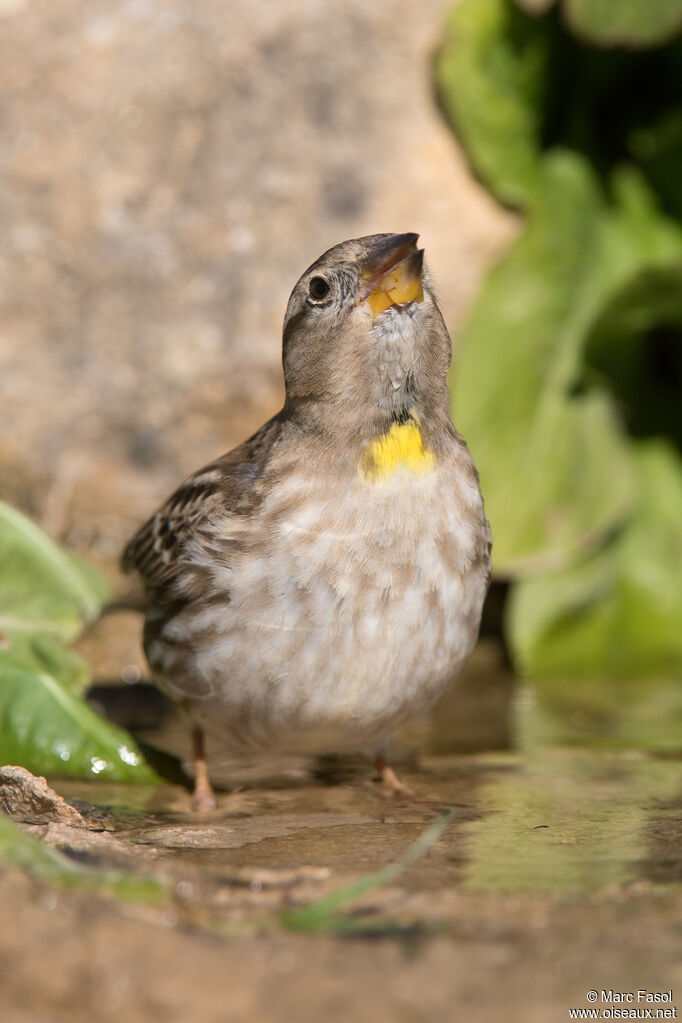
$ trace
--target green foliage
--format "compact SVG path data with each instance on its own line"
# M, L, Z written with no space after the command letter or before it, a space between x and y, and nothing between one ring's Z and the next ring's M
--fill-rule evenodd
M84 624L98 616L109 589L98 575L65 553L27 518L0 502L0 762L22 765L34 773L148 782L156 781L156 774L145 764L140 750L131 737L97 715L80 697L90 675L85 661L61 644L73 640Z
M493 271L471 315L454 376L453 404L456 421L473 448L494 533L496 571L501 574L523 574L567 562L575 551L595 546L609 530L626 517L633 500L633 482L625 445L608 394L598 386L579 394L572 393L586 330L610 281L599 275L598 251L605 228L596 184L583 162L566 153L547 162L529 226L503 262Z
M675 34L682 18L682 0L653 0L645 5L636 0L569 0L564 9L539 0L463 0L452 11L435 68L440 100L478 175L501 201L526 209L533 201L544 153L556 145L584 154L608 189L613 170L624 162L637 163L668 211L682 217L682 191L679 186L682 149L682 39ZM636 49L609 49L610 33ZM566 30L566 21L576 26L575 34Z
M638 48L653 45L662 41L682 27L682 0L628 0L565 0L565 11L568 22L575 32L596 43L603 45L619 44Z
M453 386L453 411L478 463L494 538L496 574L515 580L506 624L510 647L522 671L549 676L664 676L682 668L682 598L679 579L682 491L682 157L682 41L674 35L682 22L682 0L649 3L567 0L562 11L542 0L463 0L452 13L436 69L442 104L478 173L495 196L524 210L528 220L517 241L485 282L459 344ZM603 49L614 41L632 49Z
M621 678L674 674L682 662L682 540L682 475L676 453L659 442L651 442L635 449L639 500L625 526L591 556L575 562L562 571L536 575L522 581L511 596L509 622L521 668L552 676L560 674L568 663L574 675L616 674Z
M475 169L501 200L524 206L533 194L538 169L537 142L541 129L539 99L549 54L547 42L529 19L525 19L505 0L483 0L479 4L469 1L456 6L449 21L446 41L437 62L437 72L441 101L467 151Z
M663 41L682 27L682 0L595 0L563 0L559 5L562 19L576 35L596 45L605 46L617 45L636 49L654 45ZM556 0L516 0L517 5L529 14L543 14L556 4Z
M5 503L0 502L0 564L2 571L0 582L0 630L7 635L30 632L54 635L66 641L74 639L82 628L82 624L97 617L108 592L105 582L91 570L59 548L35 524Z

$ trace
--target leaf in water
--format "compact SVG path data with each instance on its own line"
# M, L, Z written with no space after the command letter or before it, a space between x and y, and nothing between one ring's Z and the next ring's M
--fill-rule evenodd
M649 47L663 42L676 34L682 27L682 0L583 0L565 0L564 6L567 23L575 33L601 46L621 45L636 48Z
M74 686L64 685L63 671L69 655L54 646L48 648L42 639L43 661L36 656L26 660L14 656L12 652L0 651L0 761L20 765L37 774L104 778L109 780L139 782L145 784L158 781L158 776L146 764L138 746L129 735L98 716L73 690ZM44 656L46 649L50 650L49 658Z
M27 517L0 501L0 634L9 635L25 631L51 633L67 641L74 639L80 630L83 622L96 618L109 592L108 587L98 575L62 550Z
M530 201L537 185L544 94L550 43L543 26L527 17L507 0L461 0L452 11L447 24L445 41L436 59L435 74L441 104L477 172L486 184L502 201L523 207Z
M579 676L598 678L678 677L682 666L682 526L682 466L678 453L660 442L642 443L636 452L638 501L631 520L605 548L562 571L524 580L512 593L509 610L509 632L516 661L522 671L538 676L565 678Z
M0 860L10 866L17 867L44 881L68 887L75 887L94 892L110 892L119 898L149 904L160 904L168 899L168 889L159 879L118 870L98 868L83 865L61 854L26 833L7 817L0 815Z

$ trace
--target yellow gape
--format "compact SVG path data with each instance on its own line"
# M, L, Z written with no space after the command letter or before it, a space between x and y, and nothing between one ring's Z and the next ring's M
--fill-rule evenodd
M406 266L412 256L408 256L385 273L376 284L369 296L368 301L374 318L394 304L401 305L414 301L419 302L423 301L423 291L421 274L417 275Z
M434 454L424 446L418 419L413 412L409 421L404 423L394 423L387 433L373 440L366 448L361 463L361 474L367 481L376 482L394 476L401 469L411 475L423 475L433 470L436 462Z

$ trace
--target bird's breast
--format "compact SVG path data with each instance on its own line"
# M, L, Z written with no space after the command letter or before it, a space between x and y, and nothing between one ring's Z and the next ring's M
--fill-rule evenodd
M263 505L256 527L258 541L227 564L213 566L213 593L166 624L159 652L159 677L176 697L187 694L208 728L222 730L240 744L281 744L293 749L321 743L325 748L359 747L385 733L406 716L428 705L457 671L475 642L487 577L487 528L475 479L441 466L405 479L397 471L373 486L360 474L348 479L323 479L304 470L281 481ZM422 448L403 433L393 462L403 467L408 452L423 459ZM181 663L172 663L178 639L187 653Z

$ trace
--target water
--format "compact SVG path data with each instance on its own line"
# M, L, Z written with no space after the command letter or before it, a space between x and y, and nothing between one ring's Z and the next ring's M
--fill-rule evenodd
M682 695L677 682L607 687L579 682L532 687L512 677L495 642L482 642L460 685L430 716L399 737L394 754L400 775L413 791L413 798L386 800L360 758L326 762L315 775L310 762L299 758L235 757L209 743L209 770L220 791L218 812L206 822L191 815L187 793L175 785L149 790L93 784L60 783L63 795L97 805L91 813L135 846L155 849L160 858L193 865L214 874L254 869L297 870L302 864L347 875L378 869L415 838L442 805L455 808L454 820L442 842L403 880L407 890L518 893L576 897L633 885L676 886L682 881ZM176 716L165 714L140 733L143 740L188 758L189 746L185 727ZM125 688L135 718L135 686Z

